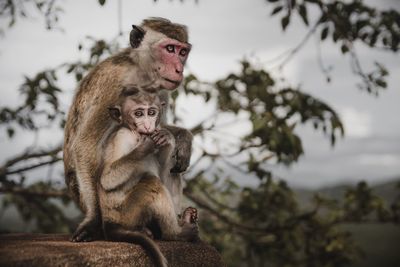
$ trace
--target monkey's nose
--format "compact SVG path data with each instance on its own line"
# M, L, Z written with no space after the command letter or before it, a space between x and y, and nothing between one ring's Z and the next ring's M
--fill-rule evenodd
M175 65L175 71L177 74L181 74L183 71L183 64L178 63L178 64Z

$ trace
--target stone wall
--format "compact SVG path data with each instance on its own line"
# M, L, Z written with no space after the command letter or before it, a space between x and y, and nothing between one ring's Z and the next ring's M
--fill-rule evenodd
M51 234L5 234L0 236L0 266L38 266L45 267L68 266L80 267L87 266L105 267L111 266L115 267L122 266L153 266L152 262L140 246L128 243L116 242L97 241L85 243L73 243L69 241L67 235ZM219 253L212 247L202 242L196 243L158 241L161 250L166 257L170 267L205 266L210 267L225 266Z

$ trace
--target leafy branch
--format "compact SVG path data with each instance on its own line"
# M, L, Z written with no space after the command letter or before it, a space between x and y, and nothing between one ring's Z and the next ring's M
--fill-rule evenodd
M280 66L283 67L305 44L311 36L320 31L320 41L326 41L330 35L334 43L339 43L340 50L344 54L349 54L352 62L351 67L354 73L361 77L361 83L357 85L370 93L378 94L379 90L387 87L386 77L388 73L384 66L378 63L375 64L375 70L368 73L363 70L356 52L355 43L361 43L369 47L391 52L397 52L400 47L400 13L392 9L382 11L364 4L362 0L343 1L307 0L298 1L292 0L267 0L274 5L271 15L284 14L281 18L281 25L284 32L290 24L291 19L294 14L298 15L306 26L310 28L306 36L296 47L282 55L283 60ZM310 17L308 11L310 9L317 10L319 15L314 25L310 27Z

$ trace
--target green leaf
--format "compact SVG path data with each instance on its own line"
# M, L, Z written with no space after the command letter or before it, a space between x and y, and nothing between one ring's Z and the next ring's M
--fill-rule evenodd
M299 5L299 14L303 20L303 21L307 26L309 25L308 18L307 10L305 5Z
M378 79L374 82L376 82L377 86L384 88L388 87L387 86L387 83L382 79Z
M280 12L283 8L283 6L278 6L274 8L271 14L272 15L274 15Z
M105 4L106 0L98 0L99 2L99 4L103 6Z
M333 41L336 43L340 36L338 32L335 30L333 34Z
M290 21L290 16L288 15L284 17L281 19L281 21L282 29L285 30L288 25Z
M15 130L12 128L7 128L7 133L10 139L11 138L14 136Z
M82 73L76 73L75 77L77 81L80 81L83 77Z
M322 30L321 35L321 40L325 40L327 38L329 31L329 27L327 26Z
M343 54L347 53L349 50L348 46L345 44L344 43L341 47L341 50Z

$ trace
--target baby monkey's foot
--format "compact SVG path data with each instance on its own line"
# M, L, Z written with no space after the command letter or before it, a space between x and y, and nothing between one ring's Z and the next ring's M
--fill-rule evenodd
M197 224L198 220L198 216L197 209L192 207L189 207L185 209L182 215L182 216L181 220L183 224L186 223L193 224Z

